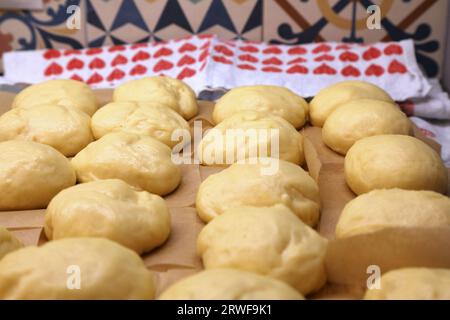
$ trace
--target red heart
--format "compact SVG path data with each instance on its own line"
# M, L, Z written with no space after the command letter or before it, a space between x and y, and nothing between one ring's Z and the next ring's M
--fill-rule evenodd
M307 51L304 47L298 46L291 48L288 50L288 54L293 55L299 55L306 54L307 52Z
M169 61L162 59L154 66L153 70L154 72L158 72L168 70L172 68L173 68L173 64Z
M107 79L110 83L111 82L115 80L118 80L122 79L125 75L125 74L122 70L118 69L115 69L108 75Z
M232 64L232 61L225 58L225 57L218 56L214 56L212 57L214 61L225 64Z
M239 68L245 70L255 70L257 69L253 66L248 64L240 64L236 66Z
M120 54L118 55L112 60L111 65L112 66L120 65L125 64L128 62L128 59L124 56Z
M287 73L292 74L298 73L303 74L307 74L309 70L308 69L307 67L299 65L293 65L295 66L291 66L287 71Z
M132 57L132 61L135 62L149 59L150 58L150 54L141 50L140 50Z
M255 46L249 45L245 45L247 46L241 46L240 49L241 51L246 52L255 53L259 52L259 49Z
M146 73L147 72L147 68L145 66L138 64L130 70L130 75L134 76L135 75L142 75Z
M344 62L348 61L353 62L355 62L359 60L359 59L358 55L354 53L349 51L344 51L346 52L341 53L339 57L340 60Z
M337 73L335 69L331 67L326 64L321 64L320 66L313 70L314 74L321 74L334 75Z
M381 56L381 51L378 49L374 47L371 47L363 53L363 59L367 61L374 59L375 59Z
M401 46L396 44L391 44L384 49L384 53L387 55L401 55L403 52L403 50Z
M44 71L45 76L56 75L58 75L62 73L63 72L63 68L58 64L54 62L53 62L46 68L45 73Z
M93 55L101 53L103 51L102 48L93 48L86 50L86 54L89 55Z
M357 77L361 75L360 71L356 68L352 66L347 66L341 70L341 74L346 77L352 77L350 76Z
M217 45L213 48L218 52L224 54L225 56L229 56L229 57L234 55L233 51L232 51L227 47L223 45Z
M258 58L249 54L243 54L238 57L240 61L245 61L253 63L257 63L259 60Z
M326 54L319 56L314 59L314 60L318 62L327 61L334 61L334 56Z
M50 50L46 50L43 56L44 56L44 58L48 60L50 59L57 58L61 56L61 54L58 50L54 49L48 49Z
M382 66L374 64L372 64L366 69L365 74L368 76L375 76L379 77L384 74L384 69Z
M68 63L66 67L68 70L79 69L80 69L84 66L84 62L81 60L76 58L72 58Z
M192 43L186 43L184 44L180 47L178 51L180 52L178 53L183 53L187 51L189 52L194 51L198 48L196 46L191 44Z
M171 49L164 47L160 48L154 55L154 58L158 58L162 56L168 56L172 55L173 51Z
M276 73L282 72L282 69L275 67L269 66L271 67L266 67L262 68L262 71L267 72L278 72Z
M388 72L392 74L398 73L403 74L407 72L407 69L404 64L403 64L396 60L393 60L390 64L388 68Z
M87 81L88 84L93 84L98 83L103 81L103 77L97 73L94 73Z
M102 59L98 58L94 58L89 64L89 68L92 69L101 69L105 67L105 63Z
M179 74L177 77L177 79L182 80L186 78L189 78L195 75L196 73L196 71L195 70L188 67L185 67Z
M178 61L177 66L180 67L184 65L190 65L196 62L196 60L190 56L189 55L185 55Z
M77 55L81 54L81 51L80 50L72 49L68 49L64 51L64 56L68 56L74 54L72 55Z
M109 52L124 51L126 49L125 46L121 45L117 45L115 46L111 46L108 50Z
M265 65L271 65L269 64L278 65L282 65L282 61L279 59L275 57L270 57L272 58L267 59L262 62Z
M322 44L318 46L313 50L314 55L315 54L324 52L328 52L331 51L332 47L326 44Z
M77 81L83 82L83 79L79 76L75 74L71 76L70 79Z
M351 46L346 44L341 44L336 46L336 50L347 50L351 49Z
M200 49L204 49L209 48L209 47L211 43L212 42L208 41L204 43L200 48Z
M147 43L137 43L132 45L131 44L131 49L145 48L149 46L148 45Z
M206 60L205 59L209 54L209 50L204 50L201 54L199 58L199 62L200 61Z
M279 48L274 46L273 47L269 47L263 50L263 53L266 54L281 54L282 52L283 51Z
M302 57L298 57L298 58L292 60L287 63L290 64L303 63L307 62L307 59L306 59Z

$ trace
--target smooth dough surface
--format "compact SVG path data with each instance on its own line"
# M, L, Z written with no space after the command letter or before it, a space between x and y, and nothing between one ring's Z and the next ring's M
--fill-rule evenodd
M112 102L99 109L94 115L91 123L94 136L98 139L107 134L113 132L121 131L150 136L171 147L180 142L171 138L173 132L178 129L183 130L189 133L190 131L189 125L185 119L172 109L159 103L145 102L121 101L123 102Z
M167 146L153 138L124 132L109 133L96 141L90 144L72 159L72 165L74 166L77 176L78 182L86 182L103 179L120 179L131 185L155 194L162 195L168 194L178 186L181 180L181 169L173 163L171 157L171 149Z
M318 92L309 105L310 111L310 121L315 126L322 127L330 114L337 108L344 103L354 100L365 99L371 99L384 101L394 103L390 95L377 86L368 82L360 81L343 81L327 87Z
M345 103L331 113L325 122L322 131L322 137L325 144L336 152L345 155L350 147L357 141L365 137L387 134L412 135L413 131L412 123L404 113L395 105L388 102L377 100L362 99Z
M60 191L75 184L76 180L76 175L68 159L63 155L50 146L34 142L17 140L0 142L0 195L0 210L15 210L36 209L45 208L51 199Z
M286 206L306 224L313 226L317 223L320 213L320 202L318 185L302 168L286 161L266 158L263 163L253 164L235 164L216 174L211 175L201 183L196 196L196 210L203 221L208 222L218 216L231 207L244 206L264 207L282 204ZM267 168L268 164L278 168L274 174L264 174L263 168Z
M220 98L215 105L213 113L213 121L217 124L239 112L246 111L257 111L271 114L282 117L289 122L296 128L300 128L305 124L308 114L308 104L304 99L288 89L280 86L260 85L254 86L244 86L232 89Z
M77 153L93 140L90 123L91 119L87 114L77 109L53 104L44 104L42 105L37 105L32 108L14 108L4 114L0 117L0 141L12 140L14 139L38 142L44 144L51 146L66 156L72 156Z
M380 190L374 190L370 192L359 196L349 202L344 208L340 216L336 229L336 238L342 238L360 234L371 233L389 227L450 227L450 198L441 194L431 191L421 191L397 189L384 189Z
M159 300L303 300L304 298L301 294L283 282L267 277L248 272L232 269L209 269L201 272L176 282L160 295Z
M445 194L447 190L448 173L438 153L419 139L413 137L402 135L379 135L361 139L354 144L349 150L345 158L345 173L346 181L350 188L358 195L376 189L385 189L396 188L412 190L429 190L439 192Z
M99 104L94 93L88 85L82 82L68 79L61 79L59 80L50 80L29 86L16 95L12 104L12 108L29 108L43 104L53 104L65 106L71 108L75 108L84 112L90 116L93 115L98 108Z
M415 268L404 268L390 271L382 275L381 280L381 289L375 289L367 290L364 299L369 300L450 300L450 269Z
M114 90L113 97L113 101L145 101L159 103L168 106L183 116L187 120L195 116L198 112L198 107L195 92L186 84L179 80L168 77L153 76L129 81L119 86Z
M27 300L68 299L153 299L155 294L155 275L147 269L140 257L134 252L108 239L96 238L68 238L60 240L51 241L39 247L32 246L17 250L9 254L0 261L0 299L23 299ZM77 284L76 275L80 276L79 289L75 289Z
M220 268L232 268L269 276L287 283L305 295L321 288L326 280L324 265L327 245L327 240L323 238L299 219L286 207L282 205L276 205L272 207L237 207L229 209L206 225L199 234L197 244L197 251L202 258L205 269Z
M13 251L23 247L23 244L10 232L5 228L1 226L0 227L0 260L9 253Z
M202 164L209 165L218 165L229 164L236 162L240 159L246 159L252 157L272 157L302 165L304 161L303 140L303 136L288 122L281 117L265 113L253 111L243 111L227 118L208 132L201 141L198 147L199 160ZM232 155L232 161L228 160L230 155ZM278 148L273 144L278 143Z
M121 180L111 179L109 180L101 180L80 184L64 190L54 197L47 208L45 215L45 232L48 240L75 237L104 237L117 242L139 253L147 252L164 243L170 234L170 214L164 199L159 196L134 188Z

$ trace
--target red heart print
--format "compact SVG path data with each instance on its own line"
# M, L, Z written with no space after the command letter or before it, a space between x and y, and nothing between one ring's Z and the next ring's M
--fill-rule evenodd
M184 65L190 65L196 62L196 60L190 56L189 55L185 55L178 61L177 66L180 67Z
M379 77L384 74L384 68L381 66L376 64L372 64L366 69L365 74L368 76L375 76Z
M227 47L223 45L217 45L213 48L218 52L224 54L226 56L230 57L234 55L233 51L232 51Z
M237 67L243 70L256 70L256 67L253 66L248 64L241 64L237 65Z
M239 49L244 52L255 53L259 52L259 49L255 46L249 45L245 45L247 46L241 46Z
M296 46L296 47L291 48L288 50L288 54L291 55L302 55L307 53L307 49L304 49L306 48L300 46Z
M116 46L111 46L108 50L109 52L124 51L126 49L125 46L121 45L114 45Z
M204 39L211 38L214 36L211 34L200 34L196 36L200 39Z
M158 72L168 70L173 68L173 64L169 61L162 59L154 66L153 70L154 72Z
M279 48L274 46L273 47L269 47L263 50L263 53L266 54L281 54L282 52L283 51Z
M168 56L172 55L173 51L171 49L164 47L160 48L154 55L154 58L158 58L162 56Z
M232 64L232 61L225 58L225 57L218 56L214 56L212 57L214 61L225 64Z
M146 73L147 72L147 68L144 66L139 64L135 66L130 70L130 75L134 76L135 75L142 75Z
M148 44L146 43L138 43L131 45L131 49L135 49L144 48L148 47Z
M84 64L85 63L81 60L76 58L72 58L68 63L66 67L68 70L79 69L83 68Z
M388 72L392 74L398 73L403 74L407 72L407 69L404 64L403 64L396 60L393 60L390 64L388 68Z
M179 74L177 77L177 79L182 80L186 78L189 78L195 75L196 73L196 71L195 70L188 67L185 67Z
M48 49L50 50L46 50L43 56L44 56L44 58L48 60L50 59L57 58L61 56L61 54L58 50L54 49Z
M81 51L76 49L68 49L64 51L64 56L74 55L78 55L81 54Z
M115 67L114 66L125 64L128 62L128 59L124 56L120 54L118 55L112 60L111 65L111 66Z
M336 46L336 50L347 50L351 49L351 46L346 44L341 44Z
M52 62L46 69L44 73L46 75L44 76L57 75L58 75L62 73L63 72L63 68L58 64L56 62Z
M94 58L89 64L89 68L92 69L101 69L105 67L105 63L102 59L98 58Z
M79 75L75 74L71 76L70 79L73 80L83 82L83 80Z
M355 62L359 60L359 59L358 55L354 53L349 51L344 51L346 52L341 53L339 57L340 60L344 62Z
M101 53L103 51L102 48L93 48L86 50L86 54L89 55L95 55Z
M314 59L316 62L329 61L334 61L334 56L326 54L319 56Z
M367 61L369 61L377 58L381 56L381 51L378 49L374 47L371 47L363 53L363 59Z
M122 79L125 75L125 74L122 70L118 69L115 69L108 75L107 79L110 83L111 82L115 80L118 80Z
M209 50L204 50L201 54L199 58L199 61L202 61L206 59L206 58L209 54Z
M190 52L197 50L197 47L194 45L190 43L186 43L184 44L180 47L178 51L179 53Z
M323 52L325 53L331 51L332 47L327 44L322 44L318 46L313 50L314 55L315 54L321 53Z
M297 74L295 73L303 74L307 74L309 70L308 69L307 67L299 65L292 65L287 71L288 74Z
M265 65L282 65L282 61L279 59L275 57L270 57L272 58L267 59L262 62Z
M239 60L253 63L257 63L259 60L258 58L252 55L248 54L243 54L238 57Z
M150 58L150 54L144 51L140 50L132 57L132 61L134 62L146 60Z
M401 46L396 44L391 44L384 49L384 53L387 55L401 55L403 52L403 50Z
M94 73L87 81L88 84L95 84L103 81L103 77L99 74L98 73Z
M266 67L262 68L262 71L267 72L275 72L277 73L282 72L282 69L276 67L270 66L271 67Z
M341 70L341 74L346 77L359 77L361 75L360 71L356 68L352 66L347 66Z
M306 59L302 57L298 57L298 58L292 60L288 62L288 64L292 64L303 63L307 62L307 59Z
M320 75L321 74L334 75L337 73L335 69L326 64L321 64L320 66L315 69L314 69L313 73L316 74Z
M209 48L209 47L211 43L212 42L208 41L206 42L199 48L203 50L204 49Z

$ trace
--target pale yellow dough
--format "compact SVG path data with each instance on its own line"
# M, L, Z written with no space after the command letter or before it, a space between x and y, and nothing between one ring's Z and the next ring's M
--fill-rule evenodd
M368 82L360 81L342 81L344 82L339 82L323 89L319 92L317 94L310 103L310 121L315 126L322 127L330 114L344 103L354 100L365 99L381 100L386 102L395 103L389 95L389 94L377 86Z
M381 288L367 290L364 299L369 300L450 300L450 269L415 268L405 268L390 271L382 275L381 280Z
M90 123L91 119L87 114L77 109L53 104L37 105L30 109L21 108L14 108L4 114L0 117L0 141L13 140L24 140L37 142L51 146L66 156L72 156L77 153L93 140Z
M170 234L170 214L164 199L157 195L151 194L145 191L140 191L120 180L112 179L108 180L101 180L80 184L64 190L54 197L47 208L45 215L45 233L48 239L57 239L75 237L104 237L117 242L139 253L147 252L164 243Z
M158 299L163 300L303 300L304 298L301 294L283 282L267 277L248 272L232 269L211 269L203 271L179 281L174 284L161 294Z
M136 101L145 102L143 101L158 103L168 106L183 116L187 120L195 116L198 112L197 102L195 92L186 84L179 80L168 77L153 76L129 81L121 85L114 90L113 97L113 101Z
M346 181L350 188L358 195L376 189L384 189L397 188L413 190L429 190L439 192L445 194L447 190L448 173L438 153L419 139L413 137L402 135L379 135L361 139L354 144L349 150L345 158L345 173Z
M50 146L30 141L13 140L0 143L0 195L0 210L15 210L36 209L45 208L51 199L60 191L75 184L76 180L75 173L67 158Z
M276 205L272 207L237 207L229 209L206 225L199 234L197 244L197 252L202 258L205 269L220 268L232 268L256 273L284 281L305 295L318 290L326 283L326 276L324 262L327 246L327 240L323 238L299 219L286 207L282 205Z
M306 224L313 226L317 223L320 213L320 206L319 189L317 183L300 167L288 162L280 160L266 158L259 164L235 164L216 174L211 175L203 181L198 190L196 200L196 207L198 214L203 221L207 222L222 214L229 208L240 206L250 206L259 207L272 206L276 204L282 204L286 206ZM277 169L273 174L264 174L264 169L270 166Z
M246 159L252 157L272 157L302 165L304 161L303 140L303 136L288 122L281 117L265 113L253 111L244 111L235 114L227 118L208 132L204 137L198 147L198 152L200 163L207 165L216 165L231 164L241 159Z
M339 218L336 228L336 237L341 238L374 232L385 228L394 227L450 227L450 198L441 194L431 191L420 191L396 189L384 189L382 190L374 190L370 192L359 196L349 202L344 208Z
M50 80L29 86L16 95L12 104L12 108L29 108L44 104L52 104L64 106L80 110L91 116L99 108L99 104L94 93L88 85L79 81L64 79L59 80Z
M376 135L389 134L412 135L413 131L413 127L411 122L405 114L395 105L388 102L377 100L362 99L348 102L343 104L329 115L322 129L322 137L325 144L338 153L345 155L350 147L357 141L363 138Z
M19 249L23 247L23 244L11 233L6 229L4 227L0 226L0 260L9 253L15 250Z
M289 122L296 128L302 127L305 123L308 115L308 104L304 99L288 89L280 86L258 85L254 86L244 86L232 89L220 98L215 105L213 113L213 120L217 125L227 118L232 116L239 112L246 111L257 111L271 114L282 117Z
M131 185L155 194L162 195L168 194L178 186L181 180L181 169L171 161L171 149L167 146L153 138L124 132L109 133L96 141L90 144L72 159L72 164L76 171L78 182L86 182L103 179L120 179Z
M0 299L24 299L28 300L67 299L153 299L155 294L155 275L147 269L140 257L134 252L108 239L96 238L69 238L49 242L39 247L32 246L17 250L9 254L0 261ZM80 281L76 281L78 276Z
M149 136L154 138L171 147L175 146L180 140L172 139L172 134L176 130L183 130L190 134L190 127L186 120L174 110L159 103L123 101L124 102L112 102L106 105L97 111L92 118L92 130L96 140L107 134L113 132L121 131Z

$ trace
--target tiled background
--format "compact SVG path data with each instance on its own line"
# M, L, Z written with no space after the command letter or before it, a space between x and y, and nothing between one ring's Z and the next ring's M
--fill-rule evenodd
M445 47L448 0L442 0L44 0L45 8L39 11L0 11L0 56L4 51L50 47L57 48L95 46L114 44L164 40L176 38L195 33L215 33L223 38L230 39L241 38L250 40L289 44L304 43L314 41L337 41L368 42L411 38L415 40L417 59L429 77L435 77L441 74ZM371 4L381 5L383 15L382 30L368 30L365 25L366 9ZM65 22L68 16L67 7L78 4L81 8L81 30L72 30L66 28Z

